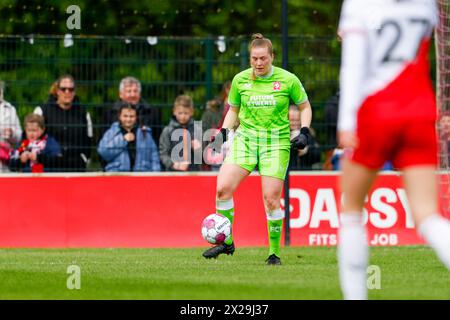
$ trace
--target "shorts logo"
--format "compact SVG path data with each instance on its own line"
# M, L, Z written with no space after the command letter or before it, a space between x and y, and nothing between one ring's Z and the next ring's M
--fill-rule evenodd
M282 228L278 226L271 226L270 228L270 232L274 232L279 233L282 231Z
M281 86L280 82L277 81L273 83L273 90L276 91L277 91L281 90Z

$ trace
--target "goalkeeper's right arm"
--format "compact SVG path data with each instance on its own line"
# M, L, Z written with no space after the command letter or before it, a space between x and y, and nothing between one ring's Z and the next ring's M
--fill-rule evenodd
M237 128L239 124L238 119L238 115L239 109L236 107L230 106L230 107L226 115L221 129L219 133L215 136L213 137L212 141L216 141L218 135L222 135L222 142L225 142L227 139L229 134L233 134L235 129Z
M234 130L238 125L238 115L239 109L236 107L230 106L230 107L225 117L222 127L230 130Z

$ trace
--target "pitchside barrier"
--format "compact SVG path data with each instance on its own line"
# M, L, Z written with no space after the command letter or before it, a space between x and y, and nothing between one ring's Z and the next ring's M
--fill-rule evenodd
M76 247L141 247L148 248L171 247L208 247L207 243L201 237L201 223L204 217L215 211L215 195L216 173L105 174L107 173L79 174L4 174L0 176L0 248L15 247L69 248ZM338 207L342 197L337 188L339 173L319 172L300 173L290 172L290 207L291 245L337 245ZM422 244L423 242L417 235L400 177L397 173L383 173L377 179L368 196L364 214L370 244L385 246ZM253 174L241 184L235 195L235 209L234 238L237 246L267 246L267 229L262 197L260 176ZM441 192L449 192L446 186Z

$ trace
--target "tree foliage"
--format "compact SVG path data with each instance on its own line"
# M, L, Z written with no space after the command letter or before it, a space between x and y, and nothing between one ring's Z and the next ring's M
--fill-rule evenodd
M222 35L229 36L246 35L256 32L271 35L281 33L281 1L265 0L245 0L235 1L213 0L153 0L147 1L129 0L125 1L111 0L90 1L86 0L46 0L38 1L18 0L0 0L0 12L3 21L0 27L0 34L62 34L69 33L91 35L118 35L141 36L153 35L164 36L195 36ZM288 25L289 33L293 35L313 35L327 36L335 33L341 1L337 0L320 1L314 0L288 0ZM81 10L81 30L67 30L66 21L70 15L66 11L70 5L78 5Z

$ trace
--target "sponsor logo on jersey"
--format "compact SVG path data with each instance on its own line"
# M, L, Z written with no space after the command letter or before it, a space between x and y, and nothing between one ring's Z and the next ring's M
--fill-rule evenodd
M255 108L258 107L275 107L276 105L275 97L272 95L253 95L255 96L250 96L246 106Z

